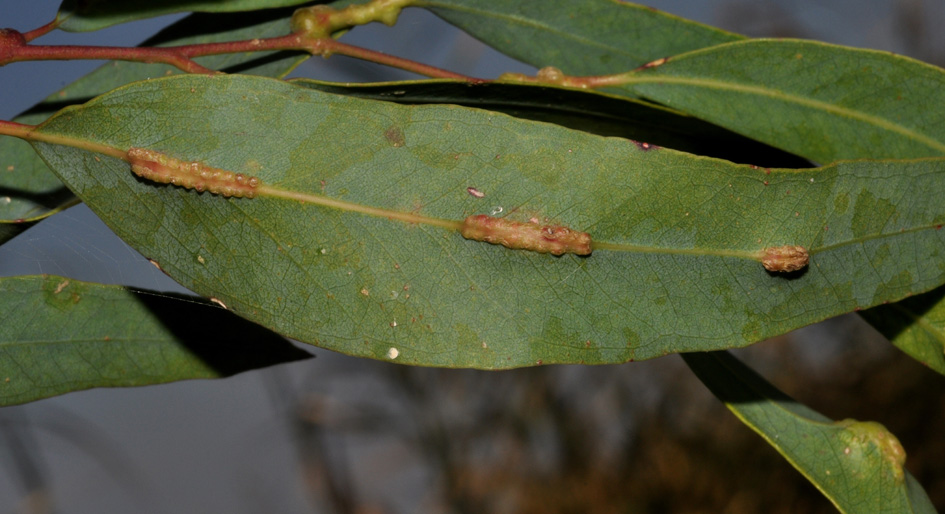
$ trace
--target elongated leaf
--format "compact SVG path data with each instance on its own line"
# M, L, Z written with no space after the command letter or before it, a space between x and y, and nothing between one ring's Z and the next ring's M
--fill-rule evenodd
M312 357L275 334L202 301L131 291L122 287L88 283L57 276L0 277L0 311L3 319L0 325L0 406L19 404L64 393L98 387L139 386L188 379L222 377L249 370Z
M939 107L945 100L945 70L894 54L798 40L755 40L724 44L671 58L664 64L628 73L623 89L630 94L645 97L817 162L864 158L911 158L945 155L945 127Z
M835 315L925 291L945 282L943 231L945 171L942 160L847 162L811 170L765 170L456 106L408 106L336 96L265 78L179 76L130 85L54 117L38 131L43 136L123 147L146 147L176 158L258 176L271 189L256 199L229 199L136 179L123 161L44 142L35 145L50 165L119 235L189 288L224 301L235 312L297 339L347 353L425 365L498 368L556 362L620 362L677 352L742 346ZM466 216L500 211L516 220L543 219L591 233L597 248L590 257L554 256L465 240L454 230ZM811 265L792 275L770 274L754 259L762 248L800 244L810 249Z
M685 361L714 394L742 421L760 435L833 502L841 512L870 514L883 513L936 513L935 509L922 487L904 467L906 454L896 437L878 423L847 420L835 422L789 398L732 356L723 352L683 354Z
M811 167L808 161L681 113L647 103L592 92L558 88L526 86L512 83L489 83L472 85L466 82L450 80L429 80L366 84L338 84L305 79L296 81L298 85L332 93L415 105L437 103L455 104L501 112L520 118L544 121L599 135L622 137L697 154L726 159L735 162L773 167Z
M525 2L514 0L419 0L412 5L424 7L503 53L538 67L555 66L572 75L589 75L621 73L660 58L738 39L742 36L680 18L645 6L613 0L547 0L539 2Z
M28 144L10 137L0 137L0 243L6 241L38 221L72 203L76 198L47 167ZM282 35L289 31L288 18L294 10L284 9L257 13L193 15L172 25L144 43L144 46L166 46L216 42ZM86 101L94 96L135 80L179 73L167 65L124 62L112 62L103 66L54 94L14 120L26 124L40 123L64 106ZM253 54L228 54L197 59L202 65L215 69L271 76L283 76L307 58L307 54L266 52Z
M173 13L186 12L229 13L301 5L309 0L150 0L146 2L130 2L126 0L64 0L60 8L57 18L60 22L59 28L66 31L77 32L94 31L114 25Z
M945 288L938 288L933 291L889 305L881 306L861 312L862 317L890 339L898 348L935 371L945 375L945 300Z

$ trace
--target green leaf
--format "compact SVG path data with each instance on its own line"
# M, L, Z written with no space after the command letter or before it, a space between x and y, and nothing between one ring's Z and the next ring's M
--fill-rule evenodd
M57 276L22 276L0 278L0 309L5 319L0 326L0 406L14 405L75 391L98 387L124 387L165 383L185 379L222 377L253 369L309 358L310 354L297 348L277 335L204 301L129 290L125 288L84 282Z
M888 338L897 347L918 361L941 374L945 374L945 300L945 288L937 288L931 292L888 305L884 305L861 312L861 316Z
M688 152L742 163L773 167L811 167L808 161L684 114L649 103L588 91L497 82L477 84L454 80L426 80L363 84L342 84L302 79L293 81L298 85L326 92L413 105L437 103L454 104L500 112L520 118L548 122L599 135L628 138Z
M217 0L149 0L145 2L130 2L126 0L64 0L60 7L57 18L60 22L59 29L74 32L94 31L118 24L180 12L229 13L300 5L310 0L228 0L224 2Z
M75 202L75 197L47 167L26 142L9 137L0 137L0 243L10 239L36 222ZM292 8L256 13L193 15L172 25L145 42L143 46L168 46L217 42L283 35L289 32L288 18L293 13ZM111 62L62 89L14 120L26 124L38 124L66 105L84 102L97 95L135 80L178 73L179 71L163 64L151 64L128 62ZM227 54L196 59L203 65L217 70L282 77L307 58L307 54L280 52L266 52L250 54Z
M680 18L645 6L611 0L546 0L539 2L523 2L515 0L419 0L412 5L424 7L501 52L537 67L554 66L571 75L590 75L620 73L660 58L738 39L742 36Z
M683 354L686 362L699 378L737 417L767 441L844 513L935 513L934 507L919 483L903 467L907 455L896 437L878 423L847 420L835 422L788 397L727 352Z
M724 44L673 57L663 64L633 71L623 76L621 89L625 94L644 97L817 162L869 158L881 159L938 156L945 154L945 128L938 108L929 108L945 104L945 72L940 68L894 54L798 40L753 40Z
M678 352L743 346L829 317L929 290L945 282L944 233L936 228L945 220L945 162L939 160L846 162L810 170L765 170L456 106L406 106L327 94L265 78L180 76L132 84L56 116L38 130L38 137L90 146L143 147L180 159L258 176L269 189L255 199L230 199L136 179L125 162L68 147L36 143L43 158L115 232L191 290L221 299L235 312L293 338L346 353L423 365L499 368L557 362L621 362ZM499 211L515 220L542 219L591 233L596 245L592 256L554 256L462 239L455 229L466 216ZM790 275L768 273L756 259L763 248L799 244L811 249L811 266Z

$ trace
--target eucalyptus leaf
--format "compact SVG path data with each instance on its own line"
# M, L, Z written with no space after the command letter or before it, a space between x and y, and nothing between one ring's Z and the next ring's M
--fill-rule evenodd
M157 384L187 379L221 377L276 364L310 358L309 354L273 333L202 300L135 291L120 287L83 282L58 276L22 276L0 278L0 311L4 314L0 327L0 406L13 405L94 387L124 387Z
M910 158L945 155L945 124L941 123L941 109L928 107L942 105L945 100L945 70L915 60L885 52L858 49L817 42L787 39L742 41L720 45L672 57L662 64L633 71L621 79L619 89L630 95L644 97L817 162L825 163L841 159L873 159Z
M746 166L458 106L405 106L328 94L270 79L242 76L178 76L131 84L51 118L35 136L94 149L142 147L174 158L259 177L267 189L256 198L227 198L138 179L124 161L76 148L39 142L34 146L57 173L117 234L190 289L219 299L238 314L301 341L352 354L420 365L501 368L548 363L607 363L649 358L671 353L743 346L835 315L924 292L945 282L943 231L945 160L843 162L813 170L776 170ZM466 216L501 212L501 216L527 223L530 217L592 234L594 254L554 256L463 239L456 230ZM810 266L791 274L768 273L758 261L759 251L784 245L804 245L810 252Z
M641 5L613 0L546 0L539 2L524 2L516 0L418 0L411 5L423 7L503 53L537 67L554 66L571 75L591 75L621 73L660 58L743 38L739 35L681 18Z
M788 397L727 352L683 354L683 358L698 377L739 419L760 435L833 502L842 513L936 513L935 509L922 487L904 467L906 454L896 437L879 423L848 420L835 422Z
M9 197L9 201L0 200L0 243L6 241L38 221L73 203L76 198L46 166L27 143L10 137L0 137L0 199ZM144 43L143 46L170 46L239 40L282 35L289 32L289 19L294 9L283 9L256 13L217 14L213 15L198 14L190 16L168 27ZM14 120L26 124L39 124L64 106L86 101L95 96L135 80L181 73L168 65L117 61L108 63L62 89ZM283 52L264 52L249 54L227 54L197 58L198 62L209 68L243 73L282 77L307 58L307 54Z
M113 25L175 13L185 12L228 13L250 11L300 5L311 0L150 0L146 2L130 2L126 0L63 0L56 19L60 22L58 28L65 31L80 32L99 30Z

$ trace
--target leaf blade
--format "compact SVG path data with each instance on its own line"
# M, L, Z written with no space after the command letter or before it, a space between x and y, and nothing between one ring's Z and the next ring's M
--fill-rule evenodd
M76 391L99 387L130 387L164 383L186 379L223 377L249 370L312 357L276 335L204 302L132 291L121 287L83 282L56 276L0 277L0 302L4 320L0 328L0 406L15 405Z
M626 93L662 103L822 164L841 159L875 158L880 159L937 156L945 154L945 134L935 114L926 109L930 102L934 105L942 98L945 73L939 68L893 54L800 40L751 40L724 44L676 56L659 65L627 73Z
M742 36L687 20L637 4L605 0L582 1L577 5L569 0L553 0L541 2L526 2L479 0L424 0L415 4L430 10L442 18L505 54L538 67L554 66L571 75L594 75L624 72L663 57L742 38Z
M464 240L454 231L280 198L229 199L136 180L123 161L92 156L82 150L36 144L41 154L116 233L193 291L222 299L234 311L296 339L356 355L385 359L394 347L399 362L425 365L500 368L559 362L605 363L656 357L668 353L743 346L825 318L929 290L945 281L945 266L932 258L942 251L940 189L945 187L940 160L845 162L812 170L764 170L453 106L404 106L329 95L268 79L233 76L206 78L181 76L134 84L58 115L40 129L45 133L82 138L111 129L94 140L121 148L141 146L232 171L256 174L272 187L398 213L458 221L500 206L522 221L535 216L591 233L599 245L590 258L552 257ZM800 276L773 276L748 256L767 246L802 243L811 250L811 265ZM484 200L468 193L468 186L486 194Z
M904 469L905 453L895 436L878 423L849 420L835 422L788 397L731 355L723 352L684 354L683 358L700 380L744 423L761 436L822 492L843 513L905 512L928 513L936 512L926 493L910 473Z

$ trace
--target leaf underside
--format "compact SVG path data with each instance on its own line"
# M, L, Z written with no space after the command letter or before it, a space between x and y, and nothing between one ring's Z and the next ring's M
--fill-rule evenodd
M458 221L469 215L497 211L520 221L535 217L591 233L595 241L617 249L596 249L591 257L555 257L464 240L455 231L276 198L228 199L135 179L124 162L68 147L36 144L44 159L118 234L181 283L203 295L218 297L237 313L299 340L351 354L420 365L501 368L548 363L612 363L682 352L743 346L832 316L929 290L945 281L942 237L944 172L941 160L849 162L808 170L765 170L456 106L407 106L337 96L263 78L182 76L133 84L54 117L40 131L126 148L137 146L259 177L269 186L392 211ZM774 275L745 255L784 244L801 244L811 251L811 266L793 275ZM469 194L470 186L486 196Z

